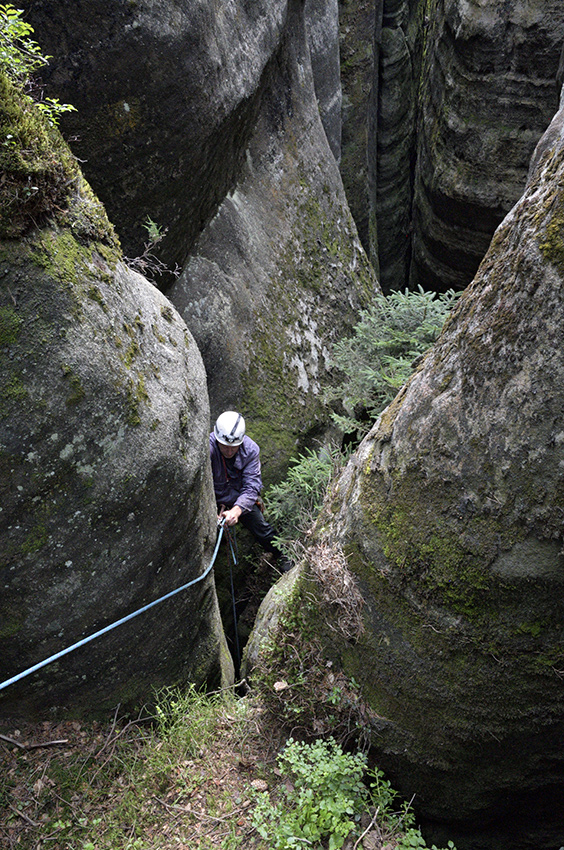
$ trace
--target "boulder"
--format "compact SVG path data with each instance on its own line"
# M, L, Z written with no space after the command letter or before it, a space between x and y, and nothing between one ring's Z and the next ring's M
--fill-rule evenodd
M205 0L131 0L61 0L54 5L50 0L34 0L25 14L35 28L35 37L52 59L43 76L47 93L74 104L78 112L67 115L62 124L89 180L119 231L126 255L139 256L148 235L142 226L148 216L169 232L160 247L162 259L171 266L182 265L203 225L211 218L235 180L254 123L265 70L281 38L287 14L287 0L257 0L251 4L237 0L215 4Z
M561 800L564 793L564 704L562 700L564 560L562 556L562 513L564 509L564 409L561 329L564 318L564 254L560 237L563 219L564 140L560 113L541 145L526 192L499 227L474 282L467 288L443 333L409 382L378 420L340 479L322 532L343 545L366 600L368 637L347 654L347 672L361 678L373 709L389 723L372 742L381 761L404 794L416 794L420 811L433 818L465 822L475 829L501 817L515 820L514 831L534 829L534 812L555 806L544 825L552 824L562 837ZM523 825L522 811L531 823Z
M313 543L344 553L364 600L364 631L342 640L307 590L285 610L276 610L273 596L256 623L262 646L276 647L276 660L283 665L284 632L276 624L300 621L302 631L322 645L317 667L333 666L355 683L368 707L358 733L370 737L374 758L406 798L414 796L418 816L443 825L437 840L453 839L459 848L553 848L562 845L564 786L564 570L562 517L564 509L564 363L561 331L564 320L564 132L564 112L559 113L538 147L526 191L498 229L474 282L467 288L439 338L404 388L378 419L334 486L313 537ZM277 678L290 682L283 666ZM306 679L304 691L306 703L311 690ZM289 645L288 666L296 656Z
M199 576L210 562L217 532L207 445L209 410L203 365L195 342L170 302L154 287L123 263L119 244L102 208L55 130L50 131L2 77L1 127L23 143L32 124L23 155L28 171L23 171L15 144L1 155L4 177L0 191L0 553L0 683ZM84 714L150 701L155 687L191 682L199 685L229 680L230 672L212 574L186 591L0 692L0 716L32 716L56 707Z

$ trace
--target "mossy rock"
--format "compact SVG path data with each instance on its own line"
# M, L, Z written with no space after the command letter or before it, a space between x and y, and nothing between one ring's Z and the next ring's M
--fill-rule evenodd
M84 179L76 160L56 127L52 126L38 108L34 101L0 71L0 167L3 176L0 185L0 239L14 239L48 222L70 225L76 237L104 242L113 247L117 247L117 239L103 207Z
M82 177L58 132L48 127L29 101L4 80L4 94L9 96L0 114L21 147L5 147L6 178L1 184L4 229L0 241L0 565L4 583L0 607L0 677L3 681L202 574L212 555L216 527L208 449L209 408L202 360L188 329L163 294L123 262L118 241L103 208ZM233 673L220 620L213 579L210 574L189 593L168 602L165 616L151 610L100 640L4 690L0 696L0 716L33 717L63 708L76 716L106 711L110 704L139 705L150 699L155 685L227 682ZM32 205L19 201L21 186L37 187Z

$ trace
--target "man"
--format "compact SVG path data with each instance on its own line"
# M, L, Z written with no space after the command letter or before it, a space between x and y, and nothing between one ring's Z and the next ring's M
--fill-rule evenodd
M215 495L218 508L218 516L224 519L228 526L233 526L239 522L251 532L265 551L273 554L277 559L277 566L283 572L287 572L293 565L272 542L276 532L265 520L258 501L262 486L260 456L259 446L245 434L245 421L242 415L234 411L226 411L219 416L210 437L210 453Z

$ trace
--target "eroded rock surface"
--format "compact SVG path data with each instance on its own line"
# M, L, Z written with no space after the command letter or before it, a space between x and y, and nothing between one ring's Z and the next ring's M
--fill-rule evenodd
M215 540L215 515L207 446L209 411L204 369L196 344L173 306L157 289L122 263L120 249L102 207L83 180L72 158L53 169L58 195L47 181L37 179L38 193L46 192L41 215L50 217L39 229L32 215L18 217L19 236L0 240L0 570L2 589L0 604L0 682L18 673L200 575L210 561ZM130 706L151 699L154 686L185 682L218 682L230 673L212 575L189 590L0 692L0 714L20 716L63 706L77 713L106 710L119 703ZM6 212L20 172L3 180L0 207ZM2 102L1 123L26 115ZM52 133L51 157L36 153L52 163L61 152L60 138Z
M200 346L208 378L212 418L228 406L243 409L275 477L283 471L291 454L327 428L321 395L329 377L327 366L332 340L350 331L357 312L378 285L363 252L346 201L335 158L340 154L340 109L339 54L336 0L305 5L297 0L255 5L239 0L225 4L168 2L102 5L96 0L85 2L80 26L75 30L65 20L76 16L64 0L53 17L49 3L36 0L30 13L38 35L49 35L44 48L54 55L48 83L60 97L75 104L78 110L66 123L66 131L81 136L74 149L85 162L86 173L108 209L129 254L140 251L143 232L139 226L146 215L170 230L158 249L163 260L183 266L182 277L167 290ZM84 46L97 43L95 52Z
M527 190L498 229L474 282L467 289L438 341L392 404L384 411L343 472L318 523L314 541L343 548L363 596L366 632L356 640L338 640L331 624L309 619L307 626L325 646L319 665L337 663L359 687L373 714L366 722L377 762L408 799L415 795L418 815L444 824L437 842L443 847L450 837L461 848L554 848L562 844L564 783L564 558L562 554L564 497L564 359L561 346L564 317L564 154L563 113L559 113L538 147ZM272 598L264 610L271 622L284 621ZM258 615L257 635L269 628ZM303 608L294 599L291 617Z
M90 0L33 0L25 11L44 50L54 57L44 76L51 92L62 100L73 103L78 110L64 121L66 136L76 136L72 148L83 163L85 173L119 231L127 256L140 255L146 234L142 226L147 216L169 230L162 247L166 263L182 265L195 239L234 182L254 122L262 88L261 79L281 37L287 13L287 0L227 0L218 5L205 0L137 0L133 2Z
M351 329L358 311L378 285L361 246L345 198L336 162L330 151L317 108L301 6L293 4L281 48L272 69L240 179L198 241L184 271L168 293L200 346L207 372L212 418L225 409L243 407L251 436L262 446L266 482L279 476L293 452L326 429L328 416L322 400L323 390L329 380L328 363L332 342Z
M415 197L413 283L421 283L427 288L463 287L473 276L483 256L496 226L522 193L532 152L558 105L557 73L564 34L564 21L560 2L539 3L535 0L515 0L501 5L493 0L479 4L436 0L428 20L421 77L422 83Z
M533 0L467 2L463 0L432 0L424 5L413 0L350 0L341 7L341 48L344 93L342 163L343 178L360 235L380 276L383 289L421 285L429 289L464 288L473 278L496 227L523 192L530 155L556 110L561 82L557 80L564 28L559 0L543 3Z
M321 118L331 150L336 160L340 161L341 149L341 127L342 92L340 76L339 33L339 17L338 0L306 0L305 7L306 25L314 80L315 92Z
M417 794L421 810L437 818L465 819L475 826L501 815L518 818L522 806L530 812L544 792L547 800L561 799L564 787L564 706L562 684L564 640L562 521L564 506L564 363L560 338L564 314L564 255L562 246L564 150L561 114L544 140L526 192L499 228L479 271L440 338L411 380L377 422L341 478L326 529L349 551L349 564L359 579L367 601L370 638L348 657L349 672L361 676L373 707L389 724L373 743L403 791ZM562 835L561 809L551 817Z

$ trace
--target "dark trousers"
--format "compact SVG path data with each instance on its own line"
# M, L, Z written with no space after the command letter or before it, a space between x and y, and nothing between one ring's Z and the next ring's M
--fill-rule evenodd
M278 557L280 553L279 549L272 543L272 539L275 535L275 532L271 525L266 521L258 505L256 503L250 511L243 512L238 520L245 528L251 532L257 541L265 551L273 554Z

